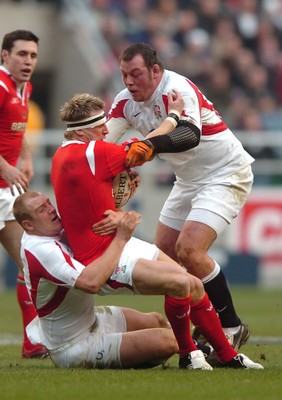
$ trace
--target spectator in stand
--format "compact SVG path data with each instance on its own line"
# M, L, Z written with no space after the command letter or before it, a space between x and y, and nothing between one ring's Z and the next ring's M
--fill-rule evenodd
M125 35L126 39L130 42L139 41L139 40L144 41L148 41L150 38L149 32L146 29L146 22L149 15L149 9L148 0L134 0L136 1L128 0L124 0L121 7L122 9L123 17L125 28Z
M282 130L282 117L281 119L282 111L282 105L278 106L278 105L273 96L272 93L268 92L264 93L257 99L256 104L258 111L261 115L264 130L273 131L279 131L279 134ZM279 153L281 154L281 149ZM275 149L278 150L280 149Z
M225 115L227 111L228 104L230 103L231 98L231 93L230 89L231 83L231 74L230 70L226 64L226 63L222 62L216 66L217 74L213 74L204 86L205 90L206 96L213 99L213 103L215 107L221 115Z
M235 18L239 34L242 39L245 46L250 49L254 50L256 46L256 42L259 34L259 23L261 15L260 9L260 5L258 0L241 0L235 14Z
M206 30L211 33L213 33L216 28L218 21L222 15L223 8L222 1L218 0L198 0L197 5L196 5L199 16L199 27Z
M267 92L268 84L268 78L267 69L260 65L255 64L254 68L253 68L248 71L244 78L244 81L248 97L254 100L258 99L260 96Z

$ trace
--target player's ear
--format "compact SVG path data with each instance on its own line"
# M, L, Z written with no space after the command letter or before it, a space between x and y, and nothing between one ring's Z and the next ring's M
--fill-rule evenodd
M158 75L159 74L161 70L159 65L158 64L154 64L153 69L153 73L154 75Z
M3 61L4 63L9 53L7 50L3 49L1 52L1 57Z
M77 135L78 138L83 138L84 136L84 130L82 129L78 129L74 131L73 131L75 135Z
M34 227L33 227L32 223L28 220L23 220L22 222L22 226L24 230L28 232L32 230L33 230Z

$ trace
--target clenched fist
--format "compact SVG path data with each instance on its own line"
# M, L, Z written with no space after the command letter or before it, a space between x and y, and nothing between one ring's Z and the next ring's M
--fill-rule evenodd
M131 143L128 145L129 149L126 156L125 165L128 167L140 166L144 164L146 161L151 161L154 156L154 147L150 141L148 140L143 140L145 141L140 141Z

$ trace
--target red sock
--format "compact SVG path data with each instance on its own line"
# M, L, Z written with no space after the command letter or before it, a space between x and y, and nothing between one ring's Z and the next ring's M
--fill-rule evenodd
M191 304L191 320L195 327L197 327L203 335L208 341L214 349L217 355L219 360L224 363L229 361L238 354L229 343L224 333L218 316L214 308L211 303L207 294L199 301L197 303Z
M191 336L190 329L190 296L184 299L178 299L167 296L165 296L165 312L168 319L170 323L175 336L178 343L179 348L179 352L180 358L192 351L197 350L197 348Z
M26 326L36 317L37 313L33 304L31 300L27 289L25 283L23 276L18 276L17 279L17 299L21 310L24 332L24 347L33 347L33 346L29 340L26 333Z

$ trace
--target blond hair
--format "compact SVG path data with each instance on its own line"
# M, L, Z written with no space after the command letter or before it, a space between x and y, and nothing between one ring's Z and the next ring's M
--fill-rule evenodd
M63 122L74 122L82 120L86 118L90 117L93 111L99 111L99 110L103 111L105 107L105 102L100 98L92 95L88 93L83 93L81 94L75 94L69 101L64 103L64 104L60 109L60 117ZM71 139L74 133L65 131L64 135L66 139Z
M75 122L89 117L93 111L104 110L105 102L100 98L94 96L87 93L81 94L76 94L67 102L61 107L60 112L60 116L61 120L65 122L68 121Z

